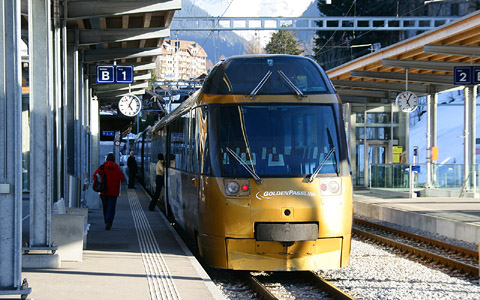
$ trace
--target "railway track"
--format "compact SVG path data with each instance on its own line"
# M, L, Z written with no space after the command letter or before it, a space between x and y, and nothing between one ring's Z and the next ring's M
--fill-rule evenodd
M266 300L287 299L326 299L353 300L354 298L318 276L311 272L275 272L268 275L264 273L257 274L253 274L249 272L244 272L243 275L244 278L256 292L259 297Z
M474 251L421 236L359 219L354 219L354 225L352 233L358 236L383 244L396 248L407 254L416 256L428 261L440 264L452 270L458 271L467 275L478 277L479 273L478 262L479 264L479 253Z

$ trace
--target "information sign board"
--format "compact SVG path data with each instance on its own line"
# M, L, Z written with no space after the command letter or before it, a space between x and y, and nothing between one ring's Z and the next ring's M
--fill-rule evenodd
M97 65L96 73L97 77L96 79L96 83L101 84L130 84L134 82L134 65Z
M454 84L457 85L468 85L472 84L472 67L466 66L468 67L454 67Z
M473 79L473 84L480 84L480 67L473 67L472 77Z
M97 65L96 74L97 80L95 81L99 84L107 84L114 83L115 79L115 69L113 65Z
M116 66L116 73L115 71L116 77L116 83L121 83L125 84L134 82L134 67L135 66L132 65L128 66Z

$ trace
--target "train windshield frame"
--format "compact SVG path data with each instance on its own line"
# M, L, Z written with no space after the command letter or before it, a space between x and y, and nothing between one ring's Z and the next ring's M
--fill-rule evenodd
M332 93L332 89L325 79L325 75L321 69L314 62L309 59L301 57L283 56L269 56L265 57L249 57L232 59L217 65L206 79L203 88L203 92L207 94L228 95L250 95L256 88L260 86L259 90L254 93L257 95L288 95L295 94L295 89L289 84L288 80L305 95Z
M260 177L301 177L312 174L323 164L319 174L333 174L337 176L340 171L340 156L341 149L336 110L334 104L311 104L307 105L289 104L242 104L238 105L223 105L216 108L218 117L217 130L217 150L213 161L218 161L221 177L251 177L244 163ZM333 155L326 158L330 151Z

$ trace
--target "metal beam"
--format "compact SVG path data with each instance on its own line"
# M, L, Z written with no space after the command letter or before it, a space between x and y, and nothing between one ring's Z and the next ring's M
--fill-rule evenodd
M102 92L117 91L127 91L130 89L138 89L143 88L141 89L148 87L148 83L142 83L138 84L131 85L127 84L98 84L94 86L92 86L97 94Z
M51 45L50 30L51 8L46 1L30 0L29 23L29 41L36 46L30 48L30 137L31 145L35 145L30 151L30 194L31 198L30 205L30 232L29 247L43 247L47 248L51 246L51 208L53 201L54 156L53 141L53 116L51 112L53 110L51 69L53 64L51 58L52 49Z
M411 82L427 83L434 84L453 84L453 79L451 75L426 74L410 73L408 75L408 81ZM406 73L394 72L384 72L362 71L351 71L350 74L353 77L357 77L377 79L392 80L405 81L406 77Z
M174 17L171 26L171 31L207 31L216 30L220 31L243 30L283 30L306 31L334 31L338 30L345 31L396 31L419 30L427 31L433 29L457 19L454 17L405 17L385 16L351 17L347 16L313 17L218 17L207 16L209 17Z
M379 90L396 91L400 92L401 91L405 91L405 83L374 82L368 81L356 81L336 80L332 80L332 82L335 86L350 87L368 89ZM409 84L408 90L412 91L418 94L427 94L431 89L429 85L415 84Z
M118 16L125 15L151 13L174 10L181 10L181 0L160 0L142 1L104 0L100 1L96 0L69 0L67 8L67 20L99 17Z
M453 72L454 66L471 66L471 63L457 62L430 61L407 60L383 59L382 60L382 66L392 67L396 67L414 69L422 69L427 70L438 71Z
M103 30L99 29L81 30L80 33L80 38L79 45L87 45L105 43L119 42L140 40L145 39L155 39L164 38L170 36L170 29L162 27L160 28L141 28L107 29Z
M134 73L134 82L137 82L145 80L150 80L152 76L150 73L144 73L146 74L141 74L135 75Z
M113 60L127 59L144 57L155 56L161 55L162 52L161 48L153 47L148 48L116 48L100 49L84 50L84 62L112 61Z
M480 47L478 46L469 46L449 45L425 45L424 48L424 52L430 53L443 54L451 55L466 56L473 56L480 57Z
M113 91L103 92L97 95L98 99L101 103L110 102L118 102L122 96L129 94L140 95L144 95L145 93L145 89L140 89L138 90L134 90L129 93L128 91Z
M362 90L358 89L338 88L337 87L337 92L341 97L345 96L360 97L379 98L384 99L388 99L389 92L387 91ZM395 92L390 92L393 93Z
M0 295L16 295L21 294L28 295L31 291L27 286L23 286L21 280L22 262L21 258L22 244L22 118L21 67L20 42L21 38L20 5L20 0L0 1L0 4L0 56L0 94L0 207Z

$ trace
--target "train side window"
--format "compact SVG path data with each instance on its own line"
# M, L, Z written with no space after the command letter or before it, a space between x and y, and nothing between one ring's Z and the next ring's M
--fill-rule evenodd
M197 148L198 134L196 118L196 109L194 109L189 113L191 113L190 128L191 128L190 133L190 152L189 167L189 171L193 173L199 173L198 160L198 153L197 155L198 150Z
M170 126L170 154L175 155L175 165L177 169L187 170L188 148L189 141L188 124L189 119L188 115L183 115L172 122Z

